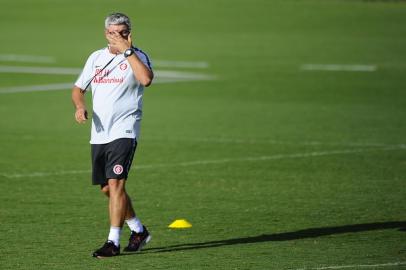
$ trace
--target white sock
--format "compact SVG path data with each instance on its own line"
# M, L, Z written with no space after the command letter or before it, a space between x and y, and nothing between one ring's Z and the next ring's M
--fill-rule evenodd
M121 229L122 228L118 227L111 226L110 229L109 235L108 237L108 241L112 241L117 247L120 245L120 241Z
M131 231L134 231L138 233L142 233L143 231L143 226L141 222L137 217L133 217L133 218L126 220L126 222L129 227Z

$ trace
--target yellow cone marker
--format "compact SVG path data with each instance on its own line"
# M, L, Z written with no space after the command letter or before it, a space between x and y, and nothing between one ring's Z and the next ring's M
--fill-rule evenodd
M175 229L176 227L176 229L181 228L188 228L192 227L192 224L187 221L188 220L182 219L178 219L171 223L171 224L167 227Z

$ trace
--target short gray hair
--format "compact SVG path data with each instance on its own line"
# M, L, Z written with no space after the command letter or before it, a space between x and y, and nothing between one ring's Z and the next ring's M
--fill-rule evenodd
M126 25L129 31L130 29L131 31L131 24L130 20L128 16L122 13L113 13L109 15L108 15L105 20L105 26L106 30L109 26L110 25Z

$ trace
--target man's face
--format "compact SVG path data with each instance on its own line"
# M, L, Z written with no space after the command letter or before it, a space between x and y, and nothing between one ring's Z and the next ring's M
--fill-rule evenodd
M108 37L108 36L112 35L115 33L119 33L121 36L122 37L127 40L130 33L130 32L127 27L127 26L123 24L124 25L109 25L107 29L105 31L105 35L107 39Z

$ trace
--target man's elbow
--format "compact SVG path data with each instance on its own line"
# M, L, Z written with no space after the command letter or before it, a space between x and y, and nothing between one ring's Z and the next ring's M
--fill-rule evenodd
M140 83L145 87L147 87L151 85L152 81L151 79L147 79L142 82Z
M151 85L153 79L153 75L149 76L146 76L140 80L140 83L145 87L147 87Z

